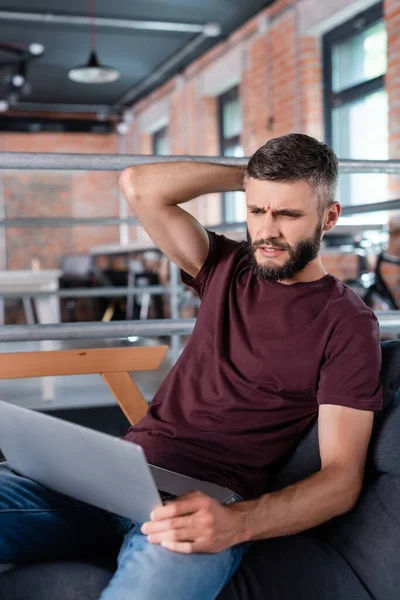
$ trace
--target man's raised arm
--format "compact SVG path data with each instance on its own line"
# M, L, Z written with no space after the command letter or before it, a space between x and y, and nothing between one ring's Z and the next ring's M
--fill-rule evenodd
M120 187L138 219L155 244L172 260L181 268L194 277L199 271L207 258L209 243L206 231L195 218L178 205L199 196L210 193L242 190L245 168L194 162L173 162L134 166L125 170L120 177Z

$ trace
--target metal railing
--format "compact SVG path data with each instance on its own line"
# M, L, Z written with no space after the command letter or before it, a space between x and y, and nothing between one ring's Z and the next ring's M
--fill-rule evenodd
M0 328L0 342L12 342L52 340L77 340L96 339L138 337L152 337L182 335L192 333L196 319L162 319L162 320L105 322L85 322L38 325L7 325Z
M104 154L38 153L2 152L0 156L0 169L45 170L80 170L103 171L121 171L130 166L135 165L177 161L188 162L202 162L232 166L247 166L250 157L200 156L179 156ZM339 161L339 170L343 173L379 173L396 174L400 173L400 160L360 160L347 159Z
M60 298L72 298L123 297L128 295L139 296L145 294L160 295L170 292L170 286L165 286L155 285L153 286L145 286L125 287L121 286L111 287L101 287L101 286L89 288L72 288L43 291L35 291L30 293L18 292L3 292L0 294L2 299L13 299L25 297L43 298L51 296L56 296ZM184 290L183 284L176 287L179 292Z
M43 227L60 228L78 226L117 226L122 224L135 225L140 224L137 218L133 217L79 217L75 218L69 217L21 217L17 218L0 219L0 227L25 228L39 228ZM341 216L349 216L357 214L396 210L400 210L400 199L392 200L360 205L342 206ZM236 222L212 226L214 231L223 230L245 228L246 222Z
M56 341L67 340L122 339L133 336L140 337L152 337L186 335L191 334L197 319L161 319L163 320L104 322L105 323L89 322L69 323L38 325L7 325L0 328L0 342L18 342L50 340ZM400 333L400 316L399 311L390 311L386 312L375 312L382 331L390 331L394 333Z
M170 294L171 320L127 321L104 323L64 323L51 325L7 326L0 327L0 341L59 340L113 338L121 338L129 336L150 337L170 334L176 340L176 336L191 333L195 320L180 320L178 308L179 296L183 287L178 284L178 268L171 262L171 285L161 286L101 288L82 288L26 294L32 297L56 295L62 297L124 296L128 293L135 295L151 292L160 294L166 292ZM247 166L248 158L201 156L168 156L148 155L70 154L6 152L0 154L0 169L121 171L133 165L178 161L189 162L204 162L231 166ZM34 218L6 219L0 220L0 227L65 227L79 225L115 225L131 223L136 224L137 220L129 217L125 218L106 217L73 219L68 217L55 218ZM400 160L339 160L340 173L377 173L400 174ZM353 214L396 209L400 208L400 199L386 202L359 206L343 207L342 214ZM394 312L376 313L382 330L400 331L400 317ZM246 225L239 223L213 227L213 229L237 229ZM2 293L2 298L21 297L25 294Z

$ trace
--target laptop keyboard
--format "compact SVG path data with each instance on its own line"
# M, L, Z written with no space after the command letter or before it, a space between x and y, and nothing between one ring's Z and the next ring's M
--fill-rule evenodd
M158 490L162 500L164 502L171 500L176 499L177 496L173 494L166 492L162 490Z

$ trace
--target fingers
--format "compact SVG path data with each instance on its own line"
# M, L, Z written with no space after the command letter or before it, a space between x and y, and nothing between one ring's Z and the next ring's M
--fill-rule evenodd
M195 491L187 494L165 505L159 506L153 510L150 516L152 522L176 517L191 514L200 510L208 510L213 500L201 492Z
M148 535L147 538L148 541L153 544L159 544L163 545L163 543L168 542L194 542L198 538L199 534L198 529L190 529L183 528L181 529L175 529L152 534Z
M162 532L174 529L179 529L183 528L190 529L194 527L194 519L192 515L181 517L175 518L165 519L161 521L155 521L144 523L141 528L141 532L144 534L153 534Z
M215 505L219 505L215 500L198 491L188 493L166 505L157 507L151 514L151 521L143 524L141 530L151 544L158 544L172 551L188 554L194 552L213 552L218 551L214 548L215 528Z
M202 538L197 539L199 540L193 541L174 541L166 540L160 544L161 546L169 550L174 552L186 554L199 553L216 553L221 550L215 547Z

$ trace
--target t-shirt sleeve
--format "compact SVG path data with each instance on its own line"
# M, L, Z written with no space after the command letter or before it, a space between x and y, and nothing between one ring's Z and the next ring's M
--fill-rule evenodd
M375 316L372 314L355 317L346 322L333 333L328 343L325 355L326 359L321 369L317 397L319 405L324 404L340 405L358 409L375 411L382 409L382 391L380 382L381 352L379 324Z
M182 282L195 290L198 294L200 298L202 298L208 277L210 272L218 261L218 239L222 237L213 232L206 230L209 238L209 251L205 262L197 275L193 277L182 269L181 272L181 276Z

